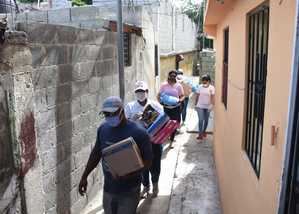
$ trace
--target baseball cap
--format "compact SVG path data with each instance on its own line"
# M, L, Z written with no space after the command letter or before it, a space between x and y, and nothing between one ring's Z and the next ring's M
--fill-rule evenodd
M178 76L179 75L183 75L183 69L179 68L177 71Z
M103 103L102 105L101 112L101 113L104 112L108 112L112 113L117 111L118 109L123 107L123 103L121 99L119 97L115 96L111 96L107 98L106 98Z
M135 85L135 91L139 90L143 90L144 91L148 90L148 86L147 86L146 82L142 81L137 81Z

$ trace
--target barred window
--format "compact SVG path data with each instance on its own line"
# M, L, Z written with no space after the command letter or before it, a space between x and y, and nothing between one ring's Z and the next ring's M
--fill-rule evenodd
M223 60L223 64L222 81L222 103L224 104L225 108L227 108L227 104L228 88L228 68L229 50L229 28L226 28L224 31L224 43Z
M266 87L267 67L268 45L269 12L269 7L264 5L263 5L248 15L248 38L247 53L248 57L247 64L247 108L245 146L245 150L258 177L259 177L260 173L262 146L263 137L264 117L265 101Z

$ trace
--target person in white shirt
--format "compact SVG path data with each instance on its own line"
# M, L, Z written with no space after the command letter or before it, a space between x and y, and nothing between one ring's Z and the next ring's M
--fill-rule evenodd
M158 102L150 99L148 99L148 88L147 84L143 81L137 81L135 89L136 100L128 103L125 107L125 113L127 118L136 121L141 118L142 113L147 105L151 105L159 114L164 114L163 108ZM152 197L156 197L159 191L158 184L160 174L161 166L161 159L163 150L162 145L158 144L152 144L152 148L153 156L152 164L149 170L145 170L142 176L142 183L144 187L141 193L141 197L148 196L150 188L149 173L151 173L151 179L153 187L152 192Z
M206 131L208 124L209 120L210 112L212 109L215 102L215 90L214 86L211 85L211 79L209 75L203 75L201 79L202 84L200 84L196 92L197 96L196 97L196 106L195 108L197 112L198 116L198 125L199 133L197 139L201 140L206 137Z

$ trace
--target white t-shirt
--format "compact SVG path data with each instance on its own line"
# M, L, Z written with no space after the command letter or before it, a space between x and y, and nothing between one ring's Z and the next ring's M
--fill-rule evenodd
M211 96L214 95L215 95L215 90L214 86L210 85L208 87L204 87L201 83L201 85L199 85L198 90L197 89L196 93L199 94L198 100L196 106L196 107L204 109L210 109L212 107L211 102Z
M160 114L164 113L163 108L158 102L151 100L148 99L146 104L145 106L139 105L141 104L137 101L136 100L128 103L125 107L125 114L128 119L132 119L136 114L142 114L146 106L149 104Z

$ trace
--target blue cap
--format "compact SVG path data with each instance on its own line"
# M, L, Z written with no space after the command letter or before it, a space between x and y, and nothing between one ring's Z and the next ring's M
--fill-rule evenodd
M115 96L111 96L111 97L106 98L103 103L102 106L101 112L108 112L112 113L117 111L119 108L123 108L123 103L121 99L119 97Z

